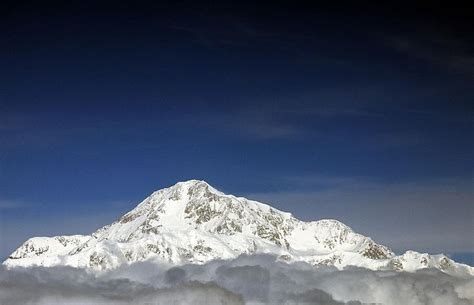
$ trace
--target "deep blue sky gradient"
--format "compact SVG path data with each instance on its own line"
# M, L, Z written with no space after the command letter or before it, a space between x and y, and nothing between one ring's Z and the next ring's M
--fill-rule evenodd
M355 7L242 6L236 7L184 3L148 6L97 5L86 2L60 7L18 5L4 9L0 33L0 169L1 257L6 255L29 235L88 233L130 209L152 191L191 178L203 179L225 192L271 200L274 205L303 219L336 218L399 251L407 249L452 253L473 251L473 104L474 62L471 25L466 10Z

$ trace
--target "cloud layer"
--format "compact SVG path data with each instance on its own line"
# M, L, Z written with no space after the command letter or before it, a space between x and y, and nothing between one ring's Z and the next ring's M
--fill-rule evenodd
M6 305L29 304L201 304L293 304L338 305L378 304L393 305L474 305L474 279L454 278L438 271L428 270L412 274L381 271L373 271L356 268L339 271L332 268L315 268L305 263L289 264L276 262L273 256L254 256L252 257L240 257L231 261L216 261L203 265L189 265L177 267L163 266L146 263L135 264L95 276L84 271L66 267L21 269L7 270L2 266L0 270L0 303Z

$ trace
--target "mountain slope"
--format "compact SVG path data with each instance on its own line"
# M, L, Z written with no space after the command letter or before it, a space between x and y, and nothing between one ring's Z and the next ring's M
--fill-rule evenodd
M203 181L189 180L153 193L132 210L113 223L98 230L90 236L35 237L27 241L3 263L8 266L25 266L40 265L45 266L66 265L93 270L100 270L114 268L121 265L145 260L161 263L181 264L188 263L202 263L215 259L231 259L243 254L267 253L276 255L278 259L290 262L295 261L303 261L315 265L332 265L340 269L350 265L374 269L381 269L413 271L423 268L436 268L451 274L464 275L474 275L472 267L456 263L443 255L434 256L410 251L398 257L388 248L375 242L371 239L353 232L349 227L335 220L323 220L311 222L300 221L288 213L282 212L262 203L222 193Z

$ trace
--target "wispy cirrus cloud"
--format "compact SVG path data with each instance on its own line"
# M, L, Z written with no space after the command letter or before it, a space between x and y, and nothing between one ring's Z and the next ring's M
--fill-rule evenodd
M2 199L0 199L0 210L12 209L25 208L26 208L32 205L30 205L27 203L21 200Z
M473 43L464 39L457 39L455 33L443 31L437 31L433 29L421 27L409 35L399 36L393 36L387 39L387 44L399 52L404 53L439 66L447 68L454 71L472 74L474 71L474 57L472 53Z

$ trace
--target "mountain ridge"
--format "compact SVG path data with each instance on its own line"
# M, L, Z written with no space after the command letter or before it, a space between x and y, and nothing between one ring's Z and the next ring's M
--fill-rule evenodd
M329 265L342 269L348 266L354 266L377 270L414 271L426 268L434 268L453 275L474 276L474 268L453 261L444 255L431 255L410 251L398 256L387 247L377 243L370 238L354 232L350 227L336 220L328 219L306 222L297 219L290 213L280 211L266 204L244 198L225 194L202 180L188 180L154 192L135 207L114 222L101 228L89 235L82 235L47 237L34 237L28 240L9 256L3 264L10 267L21 266L25 267L37 265L44 266L64 265L96 271L111 269L126 264L143 261L147 261L177 265L188 263L200 264L216 259L231 259L240 255L267 254L275 255L278 260L290 262L303 261L316 266Z

